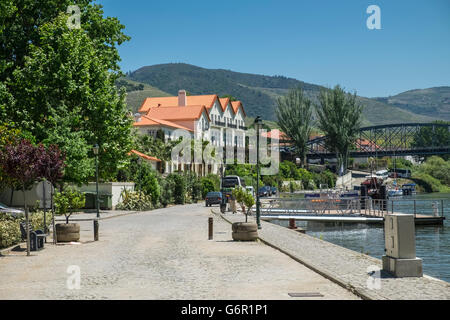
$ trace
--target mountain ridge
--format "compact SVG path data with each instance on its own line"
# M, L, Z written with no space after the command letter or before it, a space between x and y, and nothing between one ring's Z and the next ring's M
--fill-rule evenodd
M179 89L185 89L191 94L208 94L215 93L219 95L231 95L242 101L248 115L253 116L260 115L269 120L275 120L276 100L285 94L293 87L301 86L307 96L317 103L317 97L321 89L326 87L279 75L273 76L244 73L223 69L208 69L183 63L170 63L145 66L127 74L127 79L144 84L171 95L176 95ZM373 125L404 122L428 122L439 119L425 112L417 113L409 110L407 106L395 104L387 98L368 98L358 96L358 100L363 106L363 125ZM137 106L133 105L129 107L134 110ZM130 91L129 95L136 95Z

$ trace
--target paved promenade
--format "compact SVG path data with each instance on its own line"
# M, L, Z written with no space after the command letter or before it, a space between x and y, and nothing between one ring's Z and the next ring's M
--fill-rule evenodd
M203 204L195 204L126 215L100 221L100 241L93 242L92 221L81 221L81 244L63 245L46 244L45 250L33 252L30 258L24 252L11 251L0 258L0 299L289 299L319 299L313 298L292 298L287 293L300 293L315 292L323 295L320 299L359 299L354 294L302 265L280 252L260 242L231 242L231 226L220 217L210 213L210 208L205 208ZM67 286L67 268L72 265L80 266L80 289L69 290ZM207 241L207 218L214 216L214 240Z
M378 290L376 284L370 276L371 266L381 269L381 260L335 245L330 243L265 221L261 221L262 229L258 231L259 236L263 241L280 249L299 261L348 288L366 299L450 299L450 284L446 282L430 277L414 278L393 278L386 273L382 272ZM243 221L243 214L226 214L222 217L231 222ZM372 289L367 288L368 279L371 284Z

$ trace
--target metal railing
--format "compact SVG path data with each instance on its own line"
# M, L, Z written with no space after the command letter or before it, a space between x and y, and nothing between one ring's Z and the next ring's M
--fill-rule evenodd
M383 217L387 214L392 213L401 213L412 214L416 217L445 217L445 211L444 200L440 199L438 200L428 199L424 200L394 199L372 199L368 197L361 198L310 198L300 199L278 198L261 198L261 215L271 215L275 214L280 215L286 214L293 215L355 215L371 217Z

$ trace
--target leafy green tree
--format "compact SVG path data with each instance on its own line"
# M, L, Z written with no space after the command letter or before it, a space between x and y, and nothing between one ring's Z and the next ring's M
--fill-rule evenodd
M31 49L30 44L40 48L45 40L41 38L40 29L44 25L54 21L62 13L66 13L69 5L76 5L80 8L81 16L81 30L91 39L95 40L95 46L100 55L96 56L96 60L101 60L106 63L109 70L116 71L120 70L118 63L120 59L117 46L130 38L121 32L124 28L117 18L103 17L102 5L95 4L93 0L1 0L0 6L0 59L0 82L10 78L16 68L24 66ZM65 21L66 23L70 15L66 15Z
M277 120L278 125L284 133L288 136L296 150L302 160L302 166L306 165L307 142L308 142L312 127L312 102L306 97L304 95L302 88L298 87L289 91L288 95L279 98L277 102L278 106L276 110Z
M346 92L338 85L331 89L325 89L320 92L319 97L319 103L316 108L318 119L318 127L326 136L326 145L329 150L336 153L338 161L338 168L343 167L345 174L348 164L349 151L356 139L357 134L361 124L361 118L362 106L357 102L356 93L352 95Z
M15 94L16 106L11 112L22 126L33 133L38 141L58 142L63 151L75 146L77 148L69 152L76 153L81 150L85 159L88 147L96 143L100 144L99 163L100 176L105 180L114 177L118 168L128 160L126 154L131 147L130 133L132 120L128 116L124 100L124 92L118 93L114 84L115 77L107 68L111 65L98 56L105 54L98 52L95 42L82 30L69 30L66 24L67 16L61 15L52 23L41 25L41 47L32 46L23 68L16 69L13 75L12 85L17 90ZM75 176L75 182L85 177L92 167L88 161L81 162L75 161L69 167L79 166L76 170L88 170ZM71 142L74 136L78 138L76 143ZM69 145L62 144L70 141Z
M66 219L66 223L69 223L69 219L73 212L84 207L85 205L85 195L76 190L68 188L60 192L57 192L54 197L55 205L55 210L56 214L60 215L64 214Z
M279 171L281 175L282 178L287 179L292 179L297 180L299 177L297 167L294 163L290 161L284 160L284 161L280 163Z
M125 105L125 95L123 91L118 92L114 84L120 74L118 65L119 57L116 46L129 38L122 33L123 27L116 18L104 18L101 6L92 4L89 0L74 1L81 8L81 29L69 29L67 22L69 15L65 13L69 5L74 5L73 1L40 0L36 1L19 0L5 3L8 8L7 13L2 13L0 40L0 60L4 60L3 71L0 76L0 103L8 99L12 102L3 107L8 121L14 120L15 125L31 132L37 141L56 142L68 155L67 180L73 182L85 182L89 176L93 176L93 160L79 161L93 156L88 150L97 142L100 146L99 163L100 177L105 180L114 177L117 169L124 165L128 159L126 155L131 146L130 132L132 123Z
M422 148L446 146L450 145L450 132L448 127L437 126L433 128L434 127L421 127L418 132L414 136L413 141L411 145L414 148ZM437 120L433 123L440 124L450 124L448 121ZM447 160L450 159L449 155L442 156Z

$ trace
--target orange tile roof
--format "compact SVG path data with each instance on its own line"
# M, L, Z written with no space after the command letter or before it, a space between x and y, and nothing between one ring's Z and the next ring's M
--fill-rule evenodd
M132 153L138 156L147 160L159 162L161 162L161 160L155 157L149 156L136 150L132 150L127 154L129 155L133 154Z
M177 120L195 120L199 119L203 111L205 111L208 118L210 120L208 112L204 105L193 105L187 106L182 107L178 106L173 106L150 108L146 115L151 118L153 118L172 121Z
M267 132L263 132L261 135L272 139L272 135L273 136L276 134L274 133L278 133L279 140L290 140L288 136L283 132L278 129L272 129L272 130Z
M241 101L232 101L231 104L232 104L232 108L235 114L237 113L239 108L241 108L241 109L244 114L245 117L246 115L246 114L242 104Z
M228 97L226 98L220 98L219 100L222 107L222 111L225 111L229 101L230 101L230 98Z
M160 119L150 117L146 115L142 115L141 118L142 119L138 122L134 122L133 126L164 126L169 127L182 129L190 131L194 131L191 129L183 126L176 123Z
M160 106L161 107L167 107L178 106L178 96L171 97L158 97L146 98L137 112L147 112L151 108ZM204 106L208 109L212 107L215 101L219 97L216 95L198 95L194 96L186 96L187 103L187 107L196 106L200 105Z

